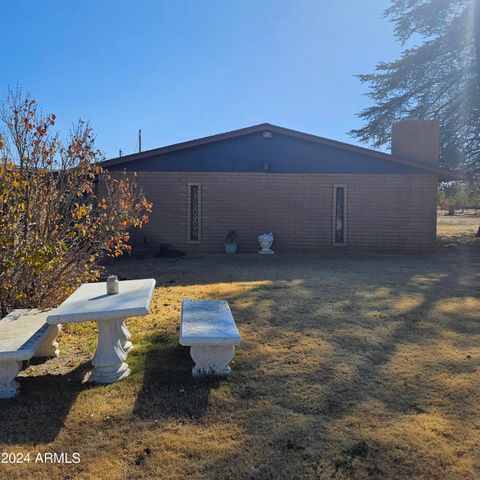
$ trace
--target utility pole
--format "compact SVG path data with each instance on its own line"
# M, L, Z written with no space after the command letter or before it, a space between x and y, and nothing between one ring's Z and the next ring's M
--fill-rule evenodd
M141 134L141 129L139 129L138 137L139 153L142 151L142 147L141 143L142 139Z

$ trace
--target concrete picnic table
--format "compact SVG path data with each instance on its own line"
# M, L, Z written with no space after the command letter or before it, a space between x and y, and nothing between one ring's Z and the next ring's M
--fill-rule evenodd
M47 323L54 325L58 324L77 323L91 321L96 321L98 328L98 342L96 352L92 360L94 369L88 381L100 383L112 383L126 377L131 373L125 361L128 353L132 347L131 336L125 323L125 318L137 316L144 316L148 314L155 284L155 279L144 279L140 280L119 281L119 294L108 295L105 282L83 284L57 308L51 311L46 318Z

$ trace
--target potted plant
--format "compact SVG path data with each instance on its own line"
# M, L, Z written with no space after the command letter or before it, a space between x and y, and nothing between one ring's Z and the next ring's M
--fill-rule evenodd
M237 239L238 237L236 232L232 230L228 232L224 246L225 246L225 253L229 254L233 254L236 253L237 247Z

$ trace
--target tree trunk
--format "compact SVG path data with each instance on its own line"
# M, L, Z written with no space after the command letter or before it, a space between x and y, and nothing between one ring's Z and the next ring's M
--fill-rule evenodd
M478 95L480 95L480 0L474 0L473 6L474 20L473 19L474 25L473 24L474 31L474 37L476 56L477 75ZM480 238L480 225L479 227L476 236Z

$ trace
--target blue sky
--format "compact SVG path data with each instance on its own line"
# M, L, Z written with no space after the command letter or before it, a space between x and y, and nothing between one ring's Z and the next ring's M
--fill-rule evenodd
M379 61L398 58L401 48L393 38L392 26L381 14L389 4L389 0L263 0L87 1L42 1L26 0L21 2L2 2L0 93L17 84L32 94L46 111L57 114L57 125L65 132L77 118L90 120L97 137L97 144L109 158L117 156L120 147L125 154L135 152L138 128L143 130L143 150L264 122L271 123L355 144L347 132L361 123L355 115L369 100L362 95L367 90L353 75L371 72Z

